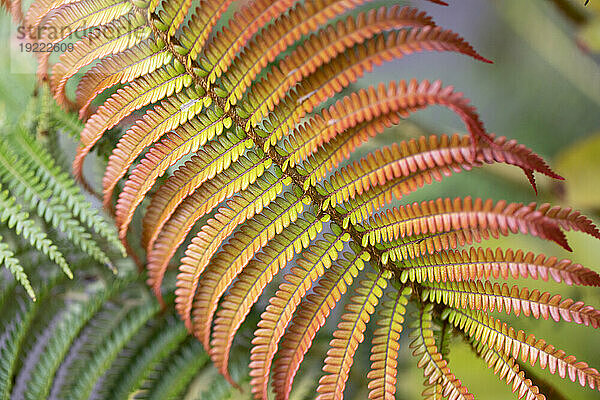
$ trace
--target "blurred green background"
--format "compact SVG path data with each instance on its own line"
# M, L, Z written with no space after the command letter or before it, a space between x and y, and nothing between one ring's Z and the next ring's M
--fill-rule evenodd
M576 8L592 23L580 26L560 12L553 0L449 0L451 7L441 7L423 0L411 2L430 13L439 25L452 29L462 35L484 56L494 61L491 66L456 54L419 54L382 66L358 82L362 86L393 80L416 78L442 81L464 92L477 107L488 130L518 140L543 156L566 179L565 183L551 182L539 176L540 194L536 197L522 173L514 168L494 166L456 175L405 198L403 202L468 195L523 202L538 201L574 207L598 220L600 209L600 68L597 57L587 54L582 47L593 48L593 42L583 42L597 33L591 28L598 18L594 13L585 14L584 8ZM2 117L11 120L24 110L35 83L33 56L19 52L15 26L5 14L0 19L0 109ZM514 326L548 341L596 367L600 366L600 335L592 328L571 324L513 318ZM495 378L482 361L476 359L467 347L458 340L450 355L452 370L479 399L496 400L512 398L509 387ZM435 108L415 114L407 121L378 137L370 146L378 146L419 133L463 132L464 128L458 118L447 110ZM600 245L583 234L569 234L569 239L575 253L568 254L556 246L533 238L518 236L501 240L502 245L573 259L592 269L600 270ZM416 369L405 336L399 362L399 399L417 399L421 390L422 372ZM531 372L554 385L569 399L597 399L599 394L536 368ZM600 290L563 287L549 283L539 285L542 289L580 299L589 304L600 306ZM368 346L361 346L362 362L355 365L351 380L365 379L368 363ZM366 393L357 392L351 397L366 398ZM589 6L598 8L595 0ZM394 1L378 1L383 5Z

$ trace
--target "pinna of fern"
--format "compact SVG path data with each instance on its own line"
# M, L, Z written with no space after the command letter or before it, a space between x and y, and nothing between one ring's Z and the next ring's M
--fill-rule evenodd
M103 204L111 209L117 192L115 216L120 238L126 244L140 205L150 199L142 220L142 245L147 251L148 283L162 299L164 276L180 247L186 250L179 262L174 305L187 330L200 340L223 375L233 381L227 369L235 335L267 286L276 288L260 318L251 344L250 381L255 398L267 399L270 381L278 399L288 399L297 371L318 332L347 291L353 290L330 344L317 390L319 399L342 398L358 345L366 339L368 322L375 318L378 328L373 337L372 369L368 374L370 399L394 398L396 388L396 360L407 301L418 306L411 347L426 375L426 397L473 398L443 358L445 345L436 343L436 327L452 325L468 337L471 331L452 312L478 313L477 322L484 324L492 311L569 321L598 328L599 311L578 301L502 282L514 278L553 279L571 284L600 286L598 273L570 261L518 251L468 247L492 237L520 233L541 237L570 250L563 230L576 230L600 238L600 233L590 220L571 209L470 199L440 200L389 209L390 202L444 177L487 164L504 163L521 168L535 188L534 171L562 180L537 154L512 140L488 133L474 108L462 94L438 82L399 81L359 90L331 103L341 91L380 64L418 52L453 51L487 62L463 38L436 25L431 17L413 8L394 6L374 9L367 0L256 0L241 6L222 28L215 27L232 2L227 0L175 1L86 0L49 2L36 0L24 16L26 23L47 29L72 21L62 41L74 32L98 26L114 35L90 32L75 44L77 52L62 55L53 68L47 55L40 57L40 76L48 76L56 102L77 111L85 122L73 167L74 176L90 187L82 172L87 155L108 130L121 126L123 132L108 162L103 181ZM355 160L353 153L363 143L414 112L435 105L449 109L462 120L468 135L434 136L393 143ZM512 384L519 398L543 398L519 369L515 350L494 344L475 336L477 353L496 364L499 377ZM565 377L563 363L570 361L569 378L596 389L598 372L548 347L542 362ZM69 82L80 70L83 74L73 100L66 91ZM514 335L513 342L527 342L522 336ZM103 92L110 94L105 101L97 101Z

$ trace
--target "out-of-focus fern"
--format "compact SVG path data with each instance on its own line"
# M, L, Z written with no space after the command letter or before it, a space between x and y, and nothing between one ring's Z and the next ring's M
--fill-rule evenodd
M12 278L1 288L7 298L0 310L0 399L161 399L200 398L223 399L230 398L234 391L210 364L208 356L196 340L188 338L184 325L172 313L162 314L158 303L130 266L125 266L119 276L113 276L95 267L85 269L86 279L68 280L54 270L47 278L37 271L31 271L32 285L38 294L38 302L30 302L23 287L11 283ZM231 366L236 379L247 374L246 363L238 361ZM56 305L50 313L41 305L43 301L50 302Z
M61 122L48 123L51 116L45 116L47 112L57 115L64 113L55 108L44 109L39 103L44 103L35 96L32 105L18 126L2 126L2 133L0 137L0 224L20 236L60 267L70 279L73 275L66 256L70 251L60 248L60 244L66 239L96 261L112 267L112 263L106 250L107 244L125 253L112 225L93 208L69 174L60 167L45 145L33 136L41 128L47 134L61 127ZM35 299L35 293L19 260L13 249L13 245L2 238L0 242L0 264L4 265L27 290L31 298ZM34 118L28 116L32 112L41 112ZM46 227L51 228L52 233L45 232Z

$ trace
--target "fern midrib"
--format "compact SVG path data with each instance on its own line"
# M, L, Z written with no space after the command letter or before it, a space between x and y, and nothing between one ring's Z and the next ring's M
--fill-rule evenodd
M191 76L194 83L206 91L207 96L224 111L224 115L229 117L241 128L245 127L249 119L242 118L236 112L236 104L227 108L227 99L219 97L215 91L210 90L207 80L194 72L194 68L201 69L195 60L189 63L187 57L178 53L173 46L173 42L177 42L176 37L169 37L166 33L159 30L152 22L154 18L158 18L155 13L150 13L147 20L147 25L151 28L155 38L160 38L174 58L184 66L187 74ZM315 218L320 219L325 214L322 205L328 198L318 193L314 186L310 186L308 190L303 189L306 178L299 173L295 167L289 167L284 170L285 157L279 154L274 146L270 146L265 153L282 171L284 175L292 178L292 183L298 186L304 194L309 196L316 211ZM384 268L381 262L383 253L371 245L364 248L371 257L373 267L377 270ZM252 140L254 145L259 149L264 149L264 145L267 139L259 136L252 126L246 133ZM350 223L345 230L357 244L361 244L363 235ZM338 226L343 227L344 215L332 207L327 213Z

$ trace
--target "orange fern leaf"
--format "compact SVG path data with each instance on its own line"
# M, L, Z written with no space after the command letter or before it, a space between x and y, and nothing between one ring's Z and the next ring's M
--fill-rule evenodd
M356 295L350 298L350 302L346 307L346 313L341 316L342 322L338 323L338 328L333 334L334 338L330 343L330 348L327 353L323 370L327 374L320 379L317 391L320 395L316 398L320 400L331 399L342 399L345 386L357 347L364 339L364 333L367 325L387 285L387 281L391 278L391 272L383 271L377 275L367 274L367 280L361 282L361 286L356 289Z
M294 191L293 194L285 193L276 199L258 216L252 220L245 222L223 248L214 257L206 268L201 278L203 283L196 292L194 305L195 315L202 315L202 319L196 319L194 325L195 334L209 347L210 331L220 298L237 276L246 266L252 257L274 237L279 234L299 217L309 200L299 195L300 191Z
M343 247L343 243L350 239L347 233L336 236L326 233L323 240L317 241L302 253L302 258L298 260L297 265L291 269L291 274L286 276L286 282L282 283L276 293L270 300L270 304L262 315L253 339L252 344L250 368L252 391L256 398L266 398L267 394L270 371L274 356L278 348L278 344L300 301L310 289L315 281L323 275L326 268L330 267L337 258Z
M273 366L273 384L277 399L288 399L296 373L317 332L324 324L332 309L356 277L364 268L365 261L369 261L369 255L350 241L352 252L344 252L344 257L336 261L325 273L314 288L313 293L306 296L298 307L298 311L290 323L287 331L281 340L281 348Z
M439 384L441 386L442 396L454 399L468 399L473 400L474 396L468 392L467 388L461 384L461 382L450 370L447 362L438 351L435 341L433 329L432 314L433 305L429 304L420 312L420 318L412 325L414 329L410 336L414 339L410 345L414 356L419 358L417 366L422 369L429 385ZM433 397L427 397L433 400L435 397L435 393Z
M380 314L380 318L377 322L378 328L374 331L370 359L372 363L370 372L366 375L369 380L368 388L372 390L369 393L369 399L391 399L395 398L396 387L397 361L400 335L403 329L404 316L406 312L406 306L408 302L407 296L411 295L412 289L406 288L389 295L390 300L382 303Z
M387 242L415 235L462 230L477 230L484 231L495 238L518 232L538 236L544 239L551 240L568 249L566 239L555 220L528 206L516 203L508 204L504 201L499 201L495 205L491 199L484 202L479 198L473 201L469 196L464 199L457 198L453 201L448 198L419 203L389 210L385 213L377 214L364 224L363 245Z
M550 318L557 322L561 320L598 328L600 324L600 311L582 302L576 302L568 298L563 299L560 295L552 295L547 292L541 292L536 289L530 290L526 288L519 289L516 285L511 288L505 283L501 285L497 283L493 284L488 281L484 283L480 281L470 282L463 282L454 283L422 283L426 290L423 295L424 299L429 299L438 303L443 303L450 307L469 309L473 310L506 312L508 314L531 316L537 319L542 318L546 320Z
M406 258L402 264L402 271L400 279L403 283L409 280L420 283L425 281L440 282L470 280L505 279L529 278L547 280L551 277L556 283L564 282L569 285L600 286L600 275L593 271L571 261L564 259L559 261L556 257L547 257L542 254L536 255L531 252L525 253L521 250L514 251L509 248L505 253L498 247L495 252L491 249L472 248L464 251L446 251L415 259Z
M164 273L169 262L196 222L203 216L207 214L222 201L250 185L262 176L264 181L269 181L275 179L271 174L262 175L265 171L265 165L263 160L250 153L228 169L219 175L219 176L203 185L184 201L180 205L172 216L164 222L153 248L148 252L148 282L160 299L160 287Z
M217 214L205 224L186 250L185 257L181 260L182 264L179 268L180 272L177 277L176 309L190 332L194 331L192 324L192 305L201 275L208 263L223 241L230 236L238 226L258 213L275 199L278 194L282 192L284 183L289 182L289 177L283 177L278 170L276 176L266 174L248 187L246 191L240 193L227 202L227 207L220 208ZM194 317L197 326L203 326L202 320L206 316L196 310ZM208 350L210 332L207 333L205 346Z
M261 253L257 254L242 271L237 277L236 281L224 298L216 318L212 336L210 353L215 365L223 375L228 376L228 367L229 357L235 334L257 300L260 294L266 286L282 268L313 241L323 228L323 224L329 222L329 218L316 219L309 213L305 213L302 217L277 236L263 248Z
M505 323L482 312L473 312L447 309L444 316L453 324L463 330L470 336L483 343L490 349L494 349L504 355L527 362L534 366L538 363L542 369L547 369L553 374L557 373L564 379L567 374L574 383L577 379L581 385L600 390L600 374L596 369L589 367L587 363L582 362L549 344L542 339L538 339L532 334L528 335L522 330L516 331Z
M142 243L146 248L150 252L158 235L177 207L200 186L208 180L212 179L218 174L227 169L238 160L245 150L251 148L251 141L245 138L245 134L237 135L229 132L216 139L211 140L200 149L193 157L170 176L153 197L144 214Z

